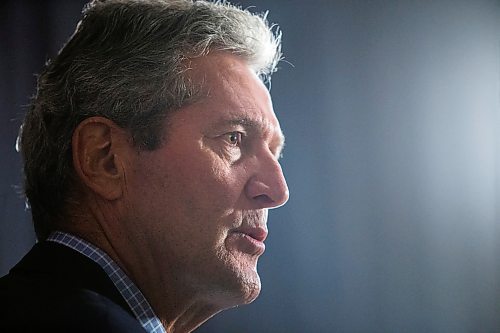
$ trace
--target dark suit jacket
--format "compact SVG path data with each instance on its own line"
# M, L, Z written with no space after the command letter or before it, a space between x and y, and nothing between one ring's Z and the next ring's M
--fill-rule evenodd
M29 253L11 270L9 274L0 279L0 332L131 332L146 332L135 318L131 310L121 295L107 275L94 261L67 247L53 242L42 242L35 245Z

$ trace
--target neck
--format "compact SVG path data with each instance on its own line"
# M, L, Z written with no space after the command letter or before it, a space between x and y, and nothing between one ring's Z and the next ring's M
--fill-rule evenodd
M180 274L176 274L174 270L167 272L159 272L154 269L157 265L144 264L141 268L134 270L134 272L130 271L131 277L145 296L148 301L168 333L183 333L192 331L226 307L213 301L218 298L201 294L190 288ZM153 266L153 270L148 269Z
M70 228L65 227L60 230L69 232L86 240L97 246L108 254L123 270L142 292L168 333L179 333L190 332L194 330L217 313L231 306L221 306L213 301L218 298L213 295L203 295L189 288L174 268L167 272L158 270L158 265L152 257L147 255L147 251L144 247L144 243L136 245L128 236L117 229L111 231L108 226L119 225L109 222L114 220L112 216L106 216L94 213L86 216L78 215L78 221L72 221ZM108 222L100 223L101 219Z
M161 321L168 333L180 333L191 332L194 330L221 310L214 306L209 304L204 304L200 302L189 304L183 300L183 304L179 304L178 308L173 308L162 310L159 316ZM161 307L165 307L165 303L159 306Z

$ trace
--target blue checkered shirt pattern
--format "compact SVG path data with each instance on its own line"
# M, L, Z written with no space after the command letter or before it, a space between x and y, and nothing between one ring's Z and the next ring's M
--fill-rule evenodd
M57 231L50 234L47 240L55 242L67 246L91 259L101 266L109 277L132 310L137 319L146 331L150 333L166 333L165 329L148 302L138 288L115 262L105 252L94 245L78 237L64 232Z

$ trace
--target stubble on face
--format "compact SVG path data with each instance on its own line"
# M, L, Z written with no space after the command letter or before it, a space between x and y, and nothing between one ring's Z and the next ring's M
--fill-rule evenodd
M257 272L257 261L263 250L262 245L257 245L247 236L257 229L267 234L267 207L248 195L248 184L262 168L258 156L262 155L272 164L269 149L282 134L273 112L268 92L263 84L241 59L225 54L207 56L195 63L191 72L195 75L202 73L203 78L194 78L205 83L208 96L175 112L169 117L165 144L157 150L140 152L133 164L133 174L129 177L131 225L130 231L141 230L140 241L137 247L155 268L161 285L203 298L208 302L218 299L220 307L229 307L251 302L258 296L261 288L260 278ZM271 137L254 135L252 145L238 151L238 159L234 158L234 147L228 148L227 134L242 130L240 125L236 125L235 119L248 119L273 133ZM222 128L215 124L225 124Z

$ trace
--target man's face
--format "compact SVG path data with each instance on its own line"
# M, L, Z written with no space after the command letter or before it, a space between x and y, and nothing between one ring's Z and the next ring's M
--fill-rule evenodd
M278 160L283 144L283 136L266 88L243 60L224 52L193 60L189 74L193 82L203 82L203 90L206 95L196 102L175 112L168 121L165 144L157 150L136 152L127 169L126 203L125 207L128 232L133 234L130 241L142 254L146 271L153 266L162 282L177 285L178 290L185 290L215 299L219 296L230 306L250 302L258 296L260 289L260 280L256 269L258 257L264 252L264 240L267 234L267 209L283 205L288 200L288 189Z

